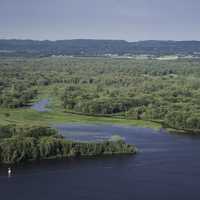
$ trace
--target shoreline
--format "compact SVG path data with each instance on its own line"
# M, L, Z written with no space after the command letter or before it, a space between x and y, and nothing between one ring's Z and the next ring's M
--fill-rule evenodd
M107 124L123 126L133 126L141 128L148 128L152 129L157 130L163 129L171 133L183 134L194 135L200 135L200 130L190 130L178 129L170 127L165 125L161 122L151 121L139 120L122 118L109 116L99 116L79 114L71 113L67 112L63 112L60 110L51 110L47 112L40 112L27 108L9 109L5 108L1 108L0 119L0 125L8 125L12 124L23 125L31 125L52 126L66 124L79 124L83 125L94 124ZM4 116L9 112L9 117Z
M43 126L49 125L49 126L57 124L71 123L76 124L76 123L89 124L105 124L124 125L135 126L143 128L151 128L157 130L158 130L162 127L160 123L152 122L150 121L138 120L121 118L96 116L81 115L75 114L66 113L61 110L51 110L47 112L38 112L34 110L26 108L13 109L1 108L0 119L0 125L18 124L21 125L25 124L32 125L36 124L41 125L45 125ZM9 116L5 115L9 114Z

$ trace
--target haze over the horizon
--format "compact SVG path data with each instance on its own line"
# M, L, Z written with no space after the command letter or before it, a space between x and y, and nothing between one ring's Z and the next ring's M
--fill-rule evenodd
M22 39L52 40L73 39L79 38L84 39L121 39L130 41L145 40L200 40L200 28L199 24L200 14L200 0L55 0L0 0L0 38L3 39L13 38Z

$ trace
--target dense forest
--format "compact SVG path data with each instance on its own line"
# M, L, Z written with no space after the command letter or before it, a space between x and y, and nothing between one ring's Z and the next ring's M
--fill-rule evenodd
M68 112L87 115L93 115L115 117L119 117L127 119L134 119L161 122L163 126L190 132L199 132L200 128L200 82L199 78L200 74L200 60L196 59L194 60L184 59L169 61L147 60L96 58L6 58L2 58L0 64L0 106L3 108L9 108L13 109L28 106L40 91L41 88L53 88L52 98L54 95L59 99L60 105L64 112Z
M5 55L9 56L13 55L17 56L21 55L22 56L38 56L61 55L89 56L101 56L107 54L116 54L120 55L129 54L138 54L159 55L176 54L191 55L195 54L196 56L200 50L200 41L147 41L129 42L122 40L88 40L80 39L78 40L71 40L49 41L19 40L0 40L0 55Z
M7 126L0 126L0 163L11 164L22 162L37 160L56 158L80 157L97 156L103 155L124 154L132 154L136 153L136 148L132 145L126 144L124 140L118 136L113 136L110 140L99 142L78 142L65 140L62 136L58 134L56 130L48 127L19 127L12 125Z

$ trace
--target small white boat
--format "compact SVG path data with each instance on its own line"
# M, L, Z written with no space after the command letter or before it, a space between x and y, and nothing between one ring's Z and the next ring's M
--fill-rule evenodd
M10 166L8 169L8 177L10 177L12 173Z

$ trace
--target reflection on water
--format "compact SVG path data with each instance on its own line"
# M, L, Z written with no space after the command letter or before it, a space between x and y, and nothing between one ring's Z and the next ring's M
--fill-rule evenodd
M1 199L6 200L11 200L15 199L24 200L46 200L62 199L79 200L100 200L104 199L115 200L130 199L147 200L177 200L200 199L200 194L199 190L200 184L199 180L200 178L200 137L183 135L185 136L167 134L163 131L157 132L151 129L106 125L58 125L56 126L65 137L69 139L84 140L99 140L104 139L113 134L118 134L126 138L127 143L136 144L140 151L136 156L107 156L98 158L82 159L71 159L55 161L45 161L32 164L21 165L14 168L14 176L7 179L7 169L2 166L0 172L0 185Z

